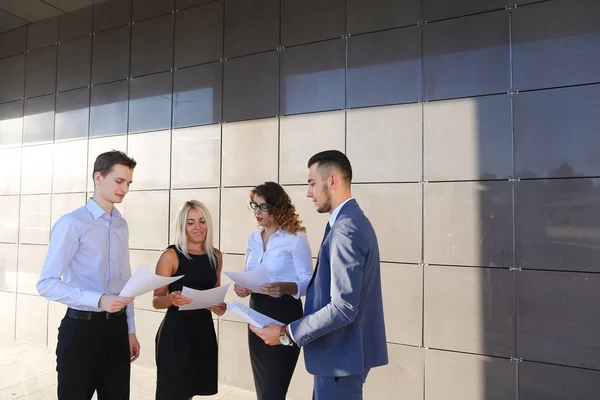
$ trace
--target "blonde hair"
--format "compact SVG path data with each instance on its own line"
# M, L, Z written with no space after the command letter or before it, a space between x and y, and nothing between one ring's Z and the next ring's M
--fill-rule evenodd
M206 221L207 229L206 237L204 243L204 249L209 258L212 267L216 269L218 264L217 253L213 245L212 219L206 206L202 203L196 200L190 200L185 202L178 212L175 222L174 245L182 254L189 259L191 259L187 247L186 224L189 210L194 209L198 211Z

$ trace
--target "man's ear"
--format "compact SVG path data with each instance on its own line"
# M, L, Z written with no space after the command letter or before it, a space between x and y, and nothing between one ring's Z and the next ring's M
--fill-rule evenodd
M335 188L339 186L340 184L339 176L335 173L330 176L331 188Z

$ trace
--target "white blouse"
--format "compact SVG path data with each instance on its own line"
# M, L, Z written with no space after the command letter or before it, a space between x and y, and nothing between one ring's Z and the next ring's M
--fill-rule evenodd
M280 229L269 237L265 252L261 234L264 228L263 227L249 235L246 251L245 262L245 270L250 271L265 266L270 276L271 282L296 282L298 289L298 293L293 297L298 298L306 294L307 287L312 277L312 270L313 272L311 249L306 234L300 232L293 234Z

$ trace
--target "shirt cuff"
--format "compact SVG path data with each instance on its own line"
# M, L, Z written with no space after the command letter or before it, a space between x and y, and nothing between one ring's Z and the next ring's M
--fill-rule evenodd
M127 319L128 329L128 334L134 334L136 333L135 328L135 326L133 318L129 318Z
M127 319L128 330L128 334L132 334L136 333L135 327L134 312L133 302L129 303L126 307Z
M83 291L82 294L81 300L81 304L88 307L100 308L99 305L100 298L102 297L103 293L94 292L90 291Z
M300 282L296 281L295 283L297 287L297 294L292 296L296 299L299 299L301 296L301 286Z
M287 325L287 331L289 335L289 336L293 342L297 344L297 343L294 338L291 327L291 325Z

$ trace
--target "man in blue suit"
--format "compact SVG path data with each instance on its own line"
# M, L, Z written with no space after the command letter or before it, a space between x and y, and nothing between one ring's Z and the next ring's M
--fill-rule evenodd
M388 359L383 311L378 242L373 227L351 194L352 169L348 158L340 151L330 150L315 154L308 162L309 173L307 197L312 199L318 213L331 213L320 249L313 277L308 287L305 304L305 317L286 326L270 325L262 329L250 328L269 345L297 345L303 348L307 371L314 375L313 400L362 399L363 384L371 368L387 364ZM268 291L277 289L275 285L262 285Z

